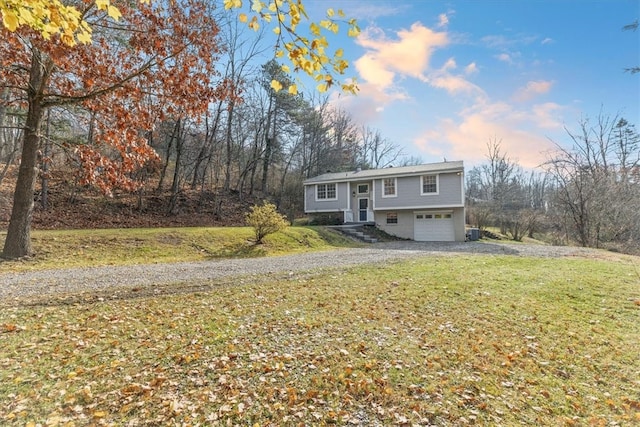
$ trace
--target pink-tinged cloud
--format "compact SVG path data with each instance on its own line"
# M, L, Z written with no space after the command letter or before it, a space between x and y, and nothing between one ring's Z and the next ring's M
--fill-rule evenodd
M449 40L447 34L443 32L436 32L424 26L420 23L414 23L408 30L404 29L397 32L397 38L389 39L381 29L373 27L364 30L355 42L367 50L366 54L354 62L355 67L358 71L362 79L369 83L379 86L383 90L388 88L396 75L418 78L428 70L431 57L434 50L449 44Z
M486 161L487 142L495 140L501 141L501 146L506 154L524 168L535 168L544 162L549 151L555 147L548 137L549 132L562 132L562 124L558 121L550 121L550 113L560 114L561 106L549 104L537 106L530 110L517 110L507 103L486 104L480 103L473 107L461 112L459 120L449 118L442 120L433 127L427 130L414 140L414 144L424 153L431 156L447 158L451 160L462 159L470 166L481 164Z
M427 80L434 87L445 90L451 94L458 94L462 93L471 94L484 95L484 92L477 86L462 77L448 74L443 74L437 75L437 74Z
M453 95L461 94L474 95L484 97L485 93L481 88L467 80L466 78L460 75L455 75L451 72L456 69L457 65L454 59L450 57L440 69L431 73L427 76L422 77L421 80L428 83L435 88L442 89ZM468 67L464 70L467 71Z
M539 95L547 93L550 91L554 83L555 82L549 81L529 81L526 86L517 90L514 96L514 100L521 102L527 101L536 97Z

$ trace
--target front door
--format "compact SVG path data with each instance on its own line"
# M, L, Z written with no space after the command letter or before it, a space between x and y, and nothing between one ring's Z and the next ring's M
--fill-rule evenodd
M368 204L368 198L360 198L358 204L359 202L359 221L362 222L366 222L367 220Z

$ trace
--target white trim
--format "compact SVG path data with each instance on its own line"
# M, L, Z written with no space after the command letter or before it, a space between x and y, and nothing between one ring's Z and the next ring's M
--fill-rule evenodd
M381 184L381 197L384 198L393 198L398 196L398 178L396 177L383 177L385 178L380 178ZM393 194L385 195L385 185L384 181L388 179L393 179L394 181L394 192Z
M326 183L322 183L314 184L315 197L315 201L318 202L324 202L337 201L338 199L338 182L330 182ZM326 189L326 186L330 185L334 185L335 187L335 197L333 198L321 198L323 199L318 198L318 186L321 186L319 185L323 185L325 186L325 190L328 194L328 189Z
M343 212L347 210L342 208L338 208L336 209L319 209L307 211L304 212L306 213L332 213Z
M432 196L439 195L440 184L439 183L439 175L441 174L434 174L426 173L421 175L420 176L420 195L423 196ZM436 192L431 192L427 193L423 192L424 188L424 177L427 176L435 176L436 180Z
M370 192L371 202L371 207L372 211L375 211L376 199L375 197L376 193L375 188L375 184L376 180L373 180L371 183L372 187Z
M426 213L431 214L453 214L454 212L452 209L450 210L418 210L414 211L414 214L422 214Z
M398 210L419 210L444 209L463 208L465 204L456 205L448 204L446 205L422 206L409 206L399 207L395 206L389 207L374 208L373 210L385 211Z

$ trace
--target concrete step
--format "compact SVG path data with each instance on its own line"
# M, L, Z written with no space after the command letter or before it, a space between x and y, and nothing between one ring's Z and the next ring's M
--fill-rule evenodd
M344 227L339 229L342 233L350 236L362 241L369 243L376 243L378 240L366 234L362 231L360 227Z

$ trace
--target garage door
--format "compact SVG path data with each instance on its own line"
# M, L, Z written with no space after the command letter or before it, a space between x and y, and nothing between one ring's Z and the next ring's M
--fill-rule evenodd
M427 213L423 212L416 212L414 215L414 240L419 241L455 241L455 237L453 215L451 212L431 212Z

